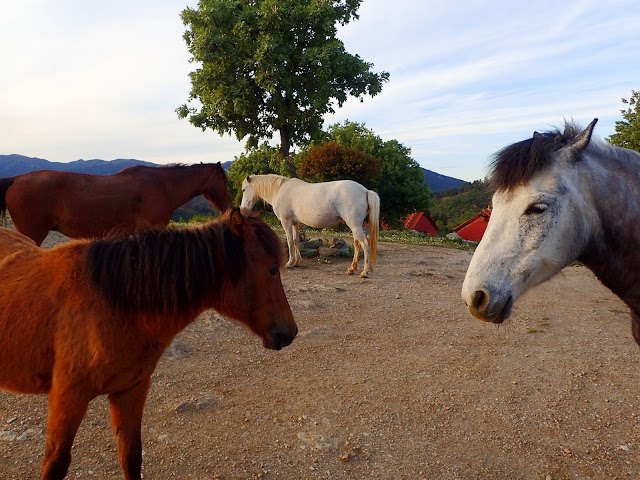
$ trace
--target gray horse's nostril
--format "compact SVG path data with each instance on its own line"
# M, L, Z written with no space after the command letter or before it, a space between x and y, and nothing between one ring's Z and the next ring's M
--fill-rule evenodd
M478 311L482 310L483 309L481 308L487 304L488 296L484 291L480 290L477 290L474 295L472 304L474 309Z

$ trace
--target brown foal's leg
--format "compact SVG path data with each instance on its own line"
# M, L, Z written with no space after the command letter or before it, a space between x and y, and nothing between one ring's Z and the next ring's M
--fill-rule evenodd
M74 438L85 414L90 400L81 394L76 394L72 391L61 391L53 387L49 395L49 401L46 449L42 469L42 480L59 480L64 478L66 474L71 461L71 450Z
M141 426L143 410L151 382L150 377L124 391L108 395L110 406L112 427L118 440L118 456L126 480L141 480L141 474L142 457Z

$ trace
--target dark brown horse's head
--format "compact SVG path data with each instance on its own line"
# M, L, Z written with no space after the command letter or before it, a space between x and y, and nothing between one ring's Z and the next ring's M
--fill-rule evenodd
M211 164L210 174L204 188L203 194L216 208L222 212L226 211L232 207L232 200L227 185L227 176L220 162L216 164Z
M242 322L263 339L263 344L266 348L278 350L292 342L298 330L281 282L280 271L284 258L282 243L273 230L260 219L243 216L237 208L229 211L223 216L222 221L225 226L225 244L228 255L232 250L231 243L242 243L247 264L237 283L225 287L218 299L218 304L214 308L221 313ZM233 268L234 264L227 267Z

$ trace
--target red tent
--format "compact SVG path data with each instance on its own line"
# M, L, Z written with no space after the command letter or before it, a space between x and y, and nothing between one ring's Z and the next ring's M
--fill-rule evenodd
M404 223L406 229L423 233L428 236L437 236L439 230L436 224L430 216L424 212L415 212L408 215Z
M485 208L479 213L469 219L461 224L453 228L454 233L464 240L478 242L481 240L486 229L491 215L491 208Z

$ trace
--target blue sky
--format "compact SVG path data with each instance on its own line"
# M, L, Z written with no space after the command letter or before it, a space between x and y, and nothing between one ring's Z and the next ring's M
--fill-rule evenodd
M615 120L620 120L621 99L640 89L640 4L635 0L538 2L480 1L364 0L359 10L360 18L338 31L348 51L374 64L374 71L390 71L390 81L376 98L352 99L326 119L325 125L348 120L363 123L384 140L396 139L411 150L412 158L429 170L469 181L485 177L491 155L502 147L540 131L562 126L566 118L585 125L597 116L596 136L604 138L614 133ZM186 101L190 88L188 73L194 69L181 34L185 31L178 14L187 6L198 6L194 0L112 0L104 3L81 0L19 0L3 5L0 25L0 154L15 153L63 162L81 159L135 158L158 163L228 161L243 152L245 144L232 137L202 131L177 118L174 109Z

